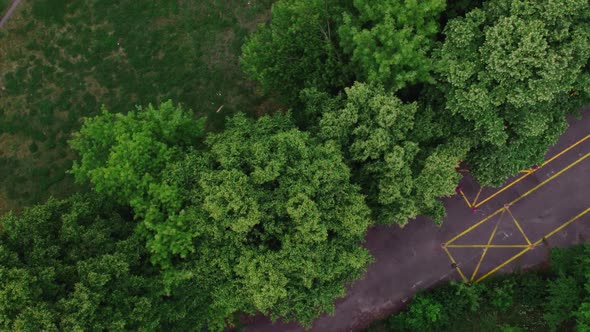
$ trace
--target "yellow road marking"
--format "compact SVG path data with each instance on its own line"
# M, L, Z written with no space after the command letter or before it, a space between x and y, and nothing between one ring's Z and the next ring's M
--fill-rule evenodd
M483 244L451 244L446 247L451 248L526 248L530 246L527 244L489 244L491 245Z
M447 242L443 247L453 264L455 264L457 270L464 282L468 282L448 248L483 248L483 253L471 277L471 281L473 281L489 248L524 248L518 253L482 276L474 282L479 283L497 271L532 249L546 239L552 236L590 211L590 208L588 208L533 243L529 240L520 224L513 215L509 208L544 185L553 180L568 170L590 157L590 153L587 153L545 180L510 202L478 222L459 233ZM459 238L490 219L494 216L503 211L508 211L513 221L526 241L528 245L492 245L491 242L497 230L504 213L500 217L486 245L453 245L452 243ZM544 163L543 166L554 160L558 157L590 137L590 135L588 135ZM460 190L461 195L469 206L474 207L481 206L485 201L475 204L481 192L481 188L473 204L470 204L464 193ZM490 200L490 195L486 200ZM527 176L525 174L521 179Z
M469 207L471 208L472 207L469 201L466 196L462 190L461 188L459 191L464 200L468 206Z
M445 243L448 245L455 241L458 238L464 235L470 231L483 223L502 211L504 209L502 208L496 211L480 221L466 229Z
M547 183L551 181L571 168L587 158L590 157L590 153L588 153L581 157L569 165L545 180L539 184L507 204L507 206L513 205L539 188ZM480 225L491 218L505 209L505 206L497 210L480 221L466 229L445 243L448 245L455 241L458 238L464 235Z
M519 182L523 180L530 175L534 173L529 173L519 178L508 185L504 187L490 196L483 200L475 206L476 208L482 205L490 200L500 194L506 190L510 188Z
M542 167L551 162L576 146L580 144L586 140L590 138L590 134L581 139L576 142L569 147L565 149L553 157L543 163L541 166Z
M480 187L480 188L472 204L472 206L476 206L475 205L483 189L483 187Z
M487 273L474 282L478 283L482 281L489 276L519 257L525 253L530 250L530 247L524 249L520 252L514 256L510 258Z
M530 246L526 244L518 245L496 245L492 244L488 245L482 244L475 244L471 245L447 245L448 248L525 248Z
M533 244L535 246L541 243L545 239L550 237L578 219L587 213L590 212L590 208L583 211L546 235L542 237ZM528 251L532 249L532 246L529 246L518 253L484 275L474 282L478 283L482 281L498 270L505 266L514 260L521 256Z
M578 164L587 158L590 157L590 153L587 153L569 165L553 175L536 186L526 192L508 204L508 206L511 206L539 188L557 177L574 166Z
M487 251L490 248L484 248L481 256L480 259L475 268L470 279L472 281L473 281L479 269L482 262L486 255ZM504 210L498 219L498 220L488 240L487 245L489 246L491 243L503 218L505 212Z
M578 219L587 213L590 212L590 208L587 208L587 209L583 211L568 221L541 238L534 243L535 246L539 244L544 240L542 239L546 239L550 237Z
M464 282L468 282L467 278L465 276L459 267L459 266L455 260L454 258L446 247L443 247L444 251L446 252L452 263L453 264L455 265L455 268L463 280Z
M540 167L535 170L525 170L526 174L510 183L505 186L498 191L481 201L480 203L471 205L468 207L473 207L477 208L503 192L537 171L540 169L572 149L590 138L590 134L579 140L551 158L544 162Z
M508 207L507 210L509 213L514 223L517 227L524 238L528 244L529 245L531 245L531 243L527 236L525 234L521 226L512 213Z

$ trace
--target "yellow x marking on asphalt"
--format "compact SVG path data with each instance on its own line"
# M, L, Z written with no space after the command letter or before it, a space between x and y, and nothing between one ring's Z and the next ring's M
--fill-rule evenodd
M466 282L480 282L535 247L567 226L590 212L590 207L582 211L577 215L570 219L535 241L531 241L527 235L521 224L513 215L510 207L573 167L590 157L589 152L561 170L507 204L463 231L452 238L443 245L444 250L455 267L462 279ZM522 236L523 244L504 245L492 244L492 241L505 215L508 215L519 231ZM493 230L488 239L487 243L481 244L454 244L455 241L499 214L500 215ZM479 260L469 279L466 276L459 263L455 259L448 248L479 249L483 249ZM504 248L522 248L522 250L481 276L477 276L481 265L484 260L489 249L501 249ZM545 163L550 162L584 140L590 137L590 134L584 138L552 158ZM464 194L461 193L470 206L478 206L485 201L472 205L468 201ZM485 199L490 200L494 195ZM497 193L506 189L502 189ZM474 201L477 201L477 196Z

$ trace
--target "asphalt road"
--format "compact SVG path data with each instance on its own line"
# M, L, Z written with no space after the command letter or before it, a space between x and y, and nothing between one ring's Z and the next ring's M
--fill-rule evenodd
M328 332L359 331L376 319L384 317L403 307L416 291L433 286L442 281L463 279L456 268L451 266L450 259L442 246L471 226L497 211L496 215L453 241L451 245L483 245L514 246L534 243L561 226L563 228L538 245L532 247L495 273L510 272L516 269L526 269L547 261L549 247L570 245L590 240L590 212L569 224L565 223L590 207L590 157L582 160L590 151L590 138L487 202L473 212L459 194L444 200L447 216L442 227L437 227L429 220L418 218L403 229L396 226L377 226L370 229L366 237L366 245L375 258L364 277L350 287L345 298L337 300L334 316L323 315L315 321L311 331ZM504 262L522 252L523 248L451 248L449 243L447 249L466 278L479 278L499 267ZM571 126L546 156L550 158L590 134L590 110L586 109L582 120L571 121ZM302 332L303 328L295 324L273 323L263 316L251 318L247 332ZM466 176L461 182L464 193L472 202L479 189L470 176ZM0 29L14 13L21 0L14 0L0 21ZM480 202L498 190L487 188L480 193ZM505 204L516 200L507 210L502 210ZM481 259L483 250L487 250L485 257Z
M587 139L482 205L474 213L459 194L444 200L447 216L442 227L438 227L428 220L419 217L403 229L396 226L379 226L371 228L366 237L366 245L375 258L364 277L350 287L345 298L337 300L334 316L323 315L314 322L311 331L325 332L356 331L363 329L373 320L384 317L403 307L416 291L433 286L442 281L462 279L457 270L451 266L451 261L442 246L471 226L497 211L494 216L452 242L455 245L471 245L524 246L525 252L495 273L511 272L515 269L525 269L547 262L549 247L570 245L590 240L590 213L586 213L570 224L564 224L590 207L590 139ZM457 261L459 267L468 280L473 274L476 280L496 268L505 261L521 252L523 248L489 248L476 273L473 273L481 258L484 248L450 248L450 244L446 247ZM547 154L547 160L590 134L590 111L587 107L581 120L570 120L571 126L558 142ZM250 319L246 332L299 332L305 330L296 324L272 323L265 317L258 316ZM473 201L479 189L470 176L465 176L460 184L469 200ZM494 193L497 189L486 188L481 192L479 202ZM565 227L543 241L541 239L560 226ZM539 241L535 247L529 247L526 238L532 243ZM509 211L503 210L505 203L515 202L507 207ZM512 218L517 220L522 232L518 228Z
M15 11L17 7L21 2L21 0L13 0L12 4L11 5L4 15L0 20L0 27L1 29L4 25L13 14Z

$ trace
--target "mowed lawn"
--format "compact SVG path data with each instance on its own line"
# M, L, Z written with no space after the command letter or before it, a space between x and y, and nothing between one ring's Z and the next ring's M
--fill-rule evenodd
M155 103L171 99L198 113L209 115L208 128L214 131L223 125L223 117L236 111L263 112L267 104L257 91L257 87L242 75L238 61L241 46L248 33L269 17L270 0L234 0L166 1L109 0L93 1L37 0L23 2L17 13L0 32L0 213L44 200L50 195L61 196L83 188L76 187L71 176L66 173L75 157L68 147L67 141L80 126L81 118L98 114L103 103L112 112L127 112L137 104ZM223 105L222 112L216 112Z

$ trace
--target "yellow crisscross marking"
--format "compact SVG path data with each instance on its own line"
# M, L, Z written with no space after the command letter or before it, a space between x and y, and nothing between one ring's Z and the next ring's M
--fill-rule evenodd
M534 242L530 240L521 224L515 217L510 209L510 207L575 166L590 157L590 153L587 153L542 182L476 223L467 228L443 244L443 248L449 257L454 266L464 282L480 282L535 247L567 226L590 212L590 207L585 209L575 216L554 229ZM508 214L518 229L523 238L526 243L510 245L496 245L491 243L505 214ZM478 249L482 250L482 254L471 276L468 280L458 264L448 248ZM489 249L500 249L503 248L522 248L522 250L477 279L477 274L484 259ZM501 214L486 244L452 244L458 239L478 227L498 214ZM479 193L473 203L469 202L463 193L461 193L469 206L476 207L482 204L487 200L491 199L492 195L480 203L476 203ZM590 137L590 134L583 139L577 142L548 161L545 164L555 159L584 140Z

